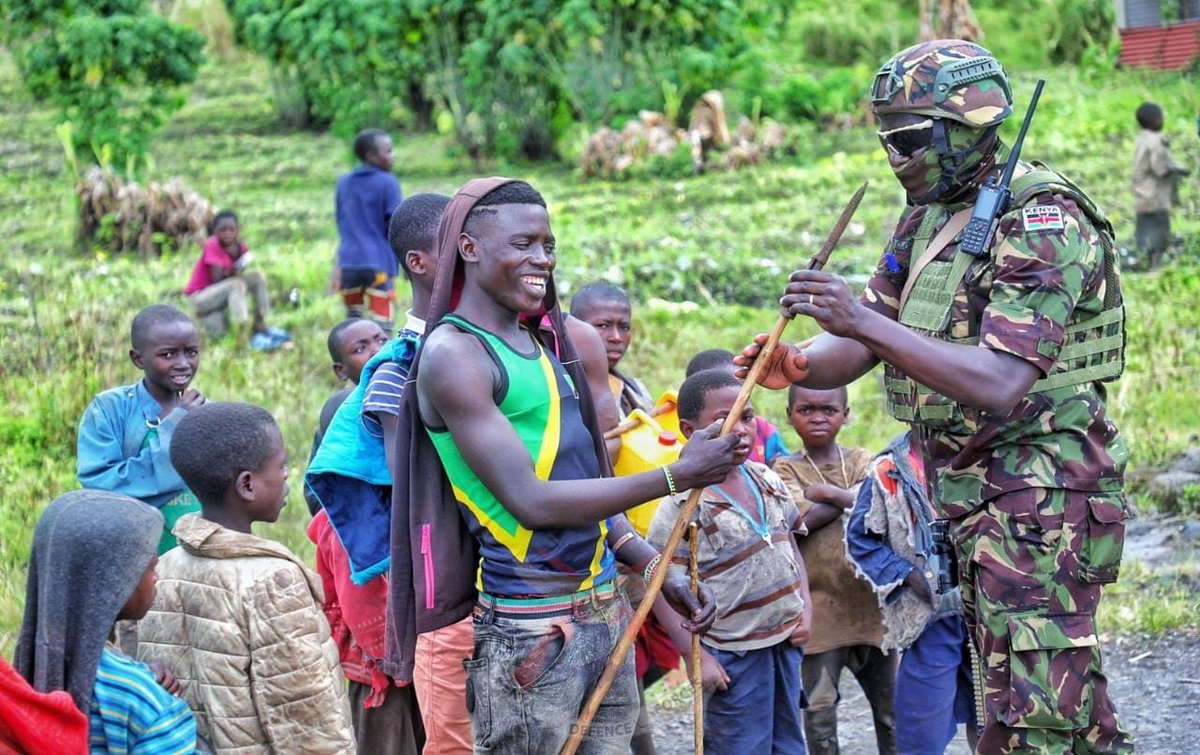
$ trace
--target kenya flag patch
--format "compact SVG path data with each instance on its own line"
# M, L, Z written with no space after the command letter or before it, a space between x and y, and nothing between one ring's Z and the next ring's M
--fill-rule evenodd
M1050 206L1037 205L1023 207L1023 225L1026 232L1062 231L1065 227L1062 210L1059 206Z

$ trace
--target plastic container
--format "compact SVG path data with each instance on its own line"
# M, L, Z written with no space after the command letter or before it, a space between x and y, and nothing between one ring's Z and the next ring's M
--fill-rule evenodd
M678 459L684 440L680 433L664 428L660 418L654 418L639 410L634 410L626 420L637 419L639 423L621 436L622 444L614 471L618 476L625 476L659 468ZM627 515L636 530L645 537L660 502L657 498L627 510ZM673 405L669 413L675 417L674 426L679 427Z

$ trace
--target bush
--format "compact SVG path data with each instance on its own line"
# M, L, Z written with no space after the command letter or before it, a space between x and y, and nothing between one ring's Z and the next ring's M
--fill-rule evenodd
M804 120L822 123L836 116L851 116L864 112L867 95L874 71L863 66L829 69L822 75L803 73L789 77L779 87L765 89L762 95L762 113L791 121Z
M524 3L411 0L383 4L370 0L226 0L239 40L271 62L284 93L294 85L306 119L330 122L338 133L349 134L366 125L387 125L405 114L420 114L434 104L447 114L456 137L472 156L542 157L551 153L574 119L591 125L607 122L617 115L660 105L664 80L693 96L722 83L746 53L740 6L731 0L531 0Z
M131 170L144 159L150 139L185 100L179 88L193 81L203 60L203 38L197 33L174 24L150 12L140 0L103 0L99 2L5 3L3 9L9 20L5 40L12 49L25 86L36 99L52 103L58 110L58 122L72 124L69 131L75 156L94 163L112 162Z

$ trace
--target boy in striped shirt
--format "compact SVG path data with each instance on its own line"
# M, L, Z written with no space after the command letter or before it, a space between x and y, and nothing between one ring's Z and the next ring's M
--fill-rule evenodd
M701 579L714 590L718 608L717 620L701 641L722 670L705 705L705 752L711 754L757 752L806 752L800 714L802 645L806 641L812 621L806 572L793 535L805 533L796 505L781 479L764 465L748 460L755 436L755 414L748 402L733 432L738 436L737 463L723 482L703 489L695 520L698 524L698 566ZM699 371L686 379L677 396L681 430L686 436L729 415L742 383L727 368ZM665 543L687 497L686 492L673 497L658 509L647 538L657 548ZM671 559L674 565L687 566L690 548L685 539Z

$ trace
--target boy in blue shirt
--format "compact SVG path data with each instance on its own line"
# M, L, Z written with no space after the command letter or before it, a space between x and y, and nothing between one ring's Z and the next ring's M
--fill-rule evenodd
M400 184L392 172L394 158L392 140L383 130L366 128L354 140L354 152L362 164L338 179L335 192L335 212L340 241L337 254L341 293L349 317L369 317L375 320L390 334L394 319L395 294L392 281L397 273L397 262L388 242L389 217L402 200Z
M182 515L199 511L199 504L170 463L169 448L173 431L186 412L204 403L206 397L190 386L199 365L200 348L198 332L186 313L167 305L153 305L142 310L132 319L130 359L145 375L133 384L113 388L96 395L81 419L77 445L77 474L82 487L111 491L139 499L159 509L166 521L158 549L160 555L177 544L170 530Z
M861 577L865 578L877 595L886 632L882 650L903 650L895 686L895 738L898 752L917 755L942 754L956 734L958 723L966 723L968 740L974 752L976 741L976 722L968 641L959 588L940 595L937 590L937 569L932 530L936 512L926 492L924 466L918 449L911 445L909 433L900 434L871 464L866 480L860 488L845 529L845 551Z

